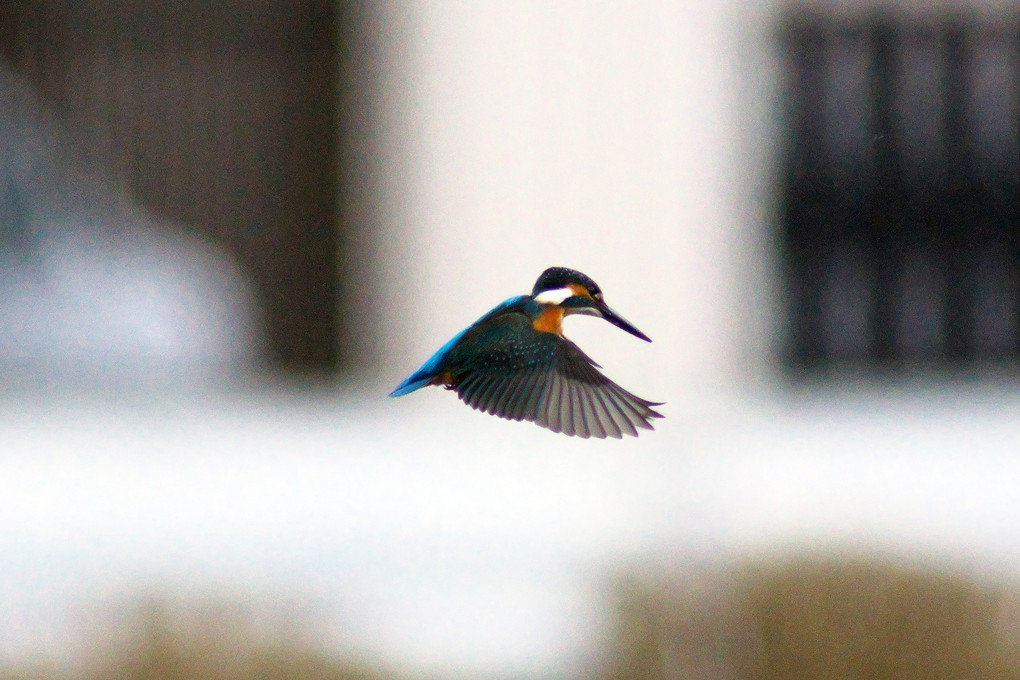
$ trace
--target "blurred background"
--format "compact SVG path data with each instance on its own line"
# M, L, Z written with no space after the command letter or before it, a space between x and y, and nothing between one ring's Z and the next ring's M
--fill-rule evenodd
M498 3L236 0L30 0L0 4L0 678L1020 678L1020 392L1020 9L1007 2L766 2ZM582 441L475 413L439 389L390 400L387 392L454 334L504 298L529 291L539 272L554 264L588 272L619 311L655 340L650 346L591 319L570 320L566 332L629 391L667 404L656 431L625 441Z

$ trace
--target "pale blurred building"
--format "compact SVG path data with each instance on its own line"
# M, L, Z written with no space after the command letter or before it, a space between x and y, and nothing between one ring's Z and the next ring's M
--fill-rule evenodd
M126 49L137 69L102 62L117 78L97 78L85 100L102 99L102 83L148 94L166 112L176 90L146 83L200 84L167 136L138 134L147 150L173 140L169 177L186 178L205 168L204 182L175 184L161 204L208 221L264 292L272 346L319 368L346 357L341 390L312 394L268 390L152 407L145 419L117 408L12 404L0 422L8 463L1 484L0 552L10 556L0 621L10 648L26 653L58 637L44 615L59 618L69 598L103 598L127 583L190 589L197 583L325 606L324 640L391 659L394 667L432 675L579 676L591 670L607 634L610 582L633 565L689 565L709 571L736 558L836 547L954 565L984 579L1016 572L1020 551L1016 527L1020 426L1011 371L1016 342L1015 260L1001 242L954 250L941 239L968 212L933 204L920 247L885 250L882 224L908 228L899 192L966 165L944 159L982 157L994 171L1016 163L1015 41L995 37L998 17L1016 23L1005 7L901 6L713 2L351 3L318 15L324 4L234 1L218 7L245 8L241 45L217 21L212 50L171 41L166 62L139 58L162 32ZM625 441L582 441L477 414L440 389L390 401L385 393L451 336L502 299L529 290L540 270L554 263L578 268L598 280L611 304L655 340L650 346L595 320L571 319L566 330L615 380L641 396L668 402L656 431ZM155 2L163 27L207 26L192 2L183 16ZM884 201L865 200L856 175L901 164L911 173L870 174ZM146 200L160 199L162 168L141 168ZM269 134L292 115L307 122L295 136ZM232 123L219 128L198 103L209 99ZM251 154L217 155L220 142ZM895 126L871 114L895 110ZM220 158L250 159L223 170Z
M112 181L104 167L89 167L66 131L23 79L0 63L0 338L0 389L8 390L53 385L106 389L167 385L208 385L239 378L264 363L261 322L248 278L222 249L143 209Z
M0 59L11 72L3 103L9 175L6 218L15 248L26 248L37 235L43 253L61 252L50 265L69 282L52 281L40 287L11 273L12 298L41 298L38 310L13 302L11 326L24 335L9 337L23 363L41 351L57 375L94 360L105 367L83 369L92 374L125 367L142 354L150 358L145 375L189 357L179 375L198 375L205 363L229 365L227 373L268 367L312 375L333 372L338 364L337 283L336 53L334 10L323 0L207 3L199 2L34 0L0 7ZM45 285L75 289L53 293L54 303L47 308ZM58 307L80 308L76 322ZM118 275L129 292L118 294ZM72 263L76 251L83 258L78 268Z

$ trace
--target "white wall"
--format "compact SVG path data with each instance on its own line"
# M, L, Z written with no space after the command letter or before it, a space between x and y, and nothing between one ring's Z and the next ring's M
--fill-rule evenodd
M383 232L376 251L379 273L369 281L379 294L372 303L385 384L395 383L452 335L503 298L529 291L538 273L550 264L579 268L600 282L610 304L655 340L651 346L591 319L570 320L567 330L615 379L639 394L684 406L703 402L707 390L742 382L761 360L768 314L763 314L762 208L763 110L758 107L772 80L764 51L768 12L763 5L752 12L736 2L645 2L601 4L572 0L565 2L476 3L420 2L388 4L372 18L375 70L381 81L370 106L376 141L376 216Z

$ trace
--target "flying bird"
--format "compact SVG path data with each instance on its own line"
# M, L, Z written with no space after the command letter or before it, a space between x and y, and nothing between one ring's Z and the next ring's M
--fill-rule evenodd
M475 409L510 420L527 420L556 432L587 438L638 436L637 428L652 429L651 419L664 417L650 407L662 405L633 395L603 375L599 365L563 335L562 320L571 314L584 314L599 317L649 343L651 339L606 305L600 287L584 273L561 267L550 267L539 276L530 295L516 296L504 301L449 341L392 392L390 397L399 397L429 385L442 385L457 392L460 399Z

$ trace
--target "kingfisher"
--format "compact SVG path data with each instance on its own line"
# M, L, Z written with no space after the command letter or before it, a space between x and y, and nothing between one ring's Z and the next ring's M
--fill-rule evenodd
M498 305L445 344L415 372L394 389L390 397L400 397L432 384L456 391L460 399L473 408L509 420L530 421L558 433L585 438L637 436L637 428L654 429L650 420L664 417L652 408L663 403L645 400L620 387L599 371L601 367L563 334L562 319L575 313L596 316L649 343L651 339L606 305L600 287L586 274L563 267L549 267L538 277L531 294L512 297Z

